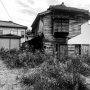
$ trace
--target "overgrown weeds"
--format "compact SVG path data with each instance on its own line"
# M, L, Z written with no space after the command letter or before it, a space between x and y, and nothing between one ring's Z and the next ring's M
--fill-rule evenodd
M27 51L23 51L14 49L10 50L6 50L2 48L0 51L0 54L3 61L9 69L18 68L22 68L26 67L33 68L36 66L40 65L47 57L47 55L39 51L38 51L34 53L28 51L27 53Z
M18 68L23 68L27 69L27 75L23 75L20 80L22 87L25 86L28 88L24 90L30 90L31 87L33 87L33 90L73 90L74 86L75 88L76 83L81 84L83 84L80 79L81 79L80 75L84 75L85 76L90 75L90 57L88 56L66 57L61 60L60 60L54 57L56 56L51 56L39 51L37 51L34 53L33 53L29 51L23 51L14 49L12 50L7 50L1 49L0 52L0 54L4 63L5 63L7 67L11 69ZM31 73L28 69L32 69L35 71ZM24 74L26 74L25 72Z

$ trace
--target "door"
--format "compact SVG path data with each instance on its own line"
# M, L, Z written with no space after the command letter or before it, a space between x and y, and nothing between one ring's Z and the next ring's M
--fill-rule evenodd
M68 55L68 48L67 44L61 44L57 43L56 45L55 43L55 49L56 47L55 53L56 51L57 58L61 59L66 56Z

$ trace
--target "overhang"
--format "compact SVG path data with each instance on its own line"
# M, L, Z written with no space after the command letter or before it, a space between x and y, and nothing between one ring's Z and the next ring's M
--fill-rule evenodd
M16 39L20 39L21 37L21 36L10 34L3 34L5 35L0 35L0 38L5 38Z

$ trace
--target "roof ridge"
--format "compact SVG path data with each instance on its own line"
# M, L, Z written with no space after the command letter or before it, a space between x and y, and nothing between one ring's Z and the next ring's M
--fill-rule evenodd
M74 7L70 7L65 5L63 1L61 4L55 5L50 5L48 9L55 8L68 8L72 9L83 10L83 11L88 13L90 11L85 9Z
M11 22L14 24L19 25L24 27L28 27L14 22L10 21Z
M0 25L2 26L6 26L15 27L13 26L17 27L26 28L28 27L14 22L12 21L6 21L0 20ZM9 26L9 24L10 24L10 25Z

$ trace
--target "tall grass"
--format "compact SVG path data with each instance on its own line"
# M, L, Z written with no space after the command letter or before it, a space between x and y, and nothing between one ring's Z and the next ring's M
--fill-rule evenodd
M7 68L11 69L16 68L22 68L26 67L33 68L36 66L40 65L46 58L47 55L39 51L38 51L34 53L28 51L27 53L27 51L23 51L14 49L10 50L1 49L0 52L1 57L4 63L6 64Z
M33 90L72 90L77 86L77 83L81 85L81 84L84 85L81 79L80 75L82 75L86 76L90 75L90 57L86 55L84 56L82 56L66 57L61 60L57 59L55 56L51 56L39 51L37 51L34 53L33 53L29 51L23 51L14 49L12 50L7 50L1 49L0 52L0 54L4 63L6 64L7 68L13 69L16 68L20 68L31 69L33 70L32 74L31 72L27 70L27 72L21 77L20 82L22 86L26 87L25 90L32 90L31 88L33 87Z

